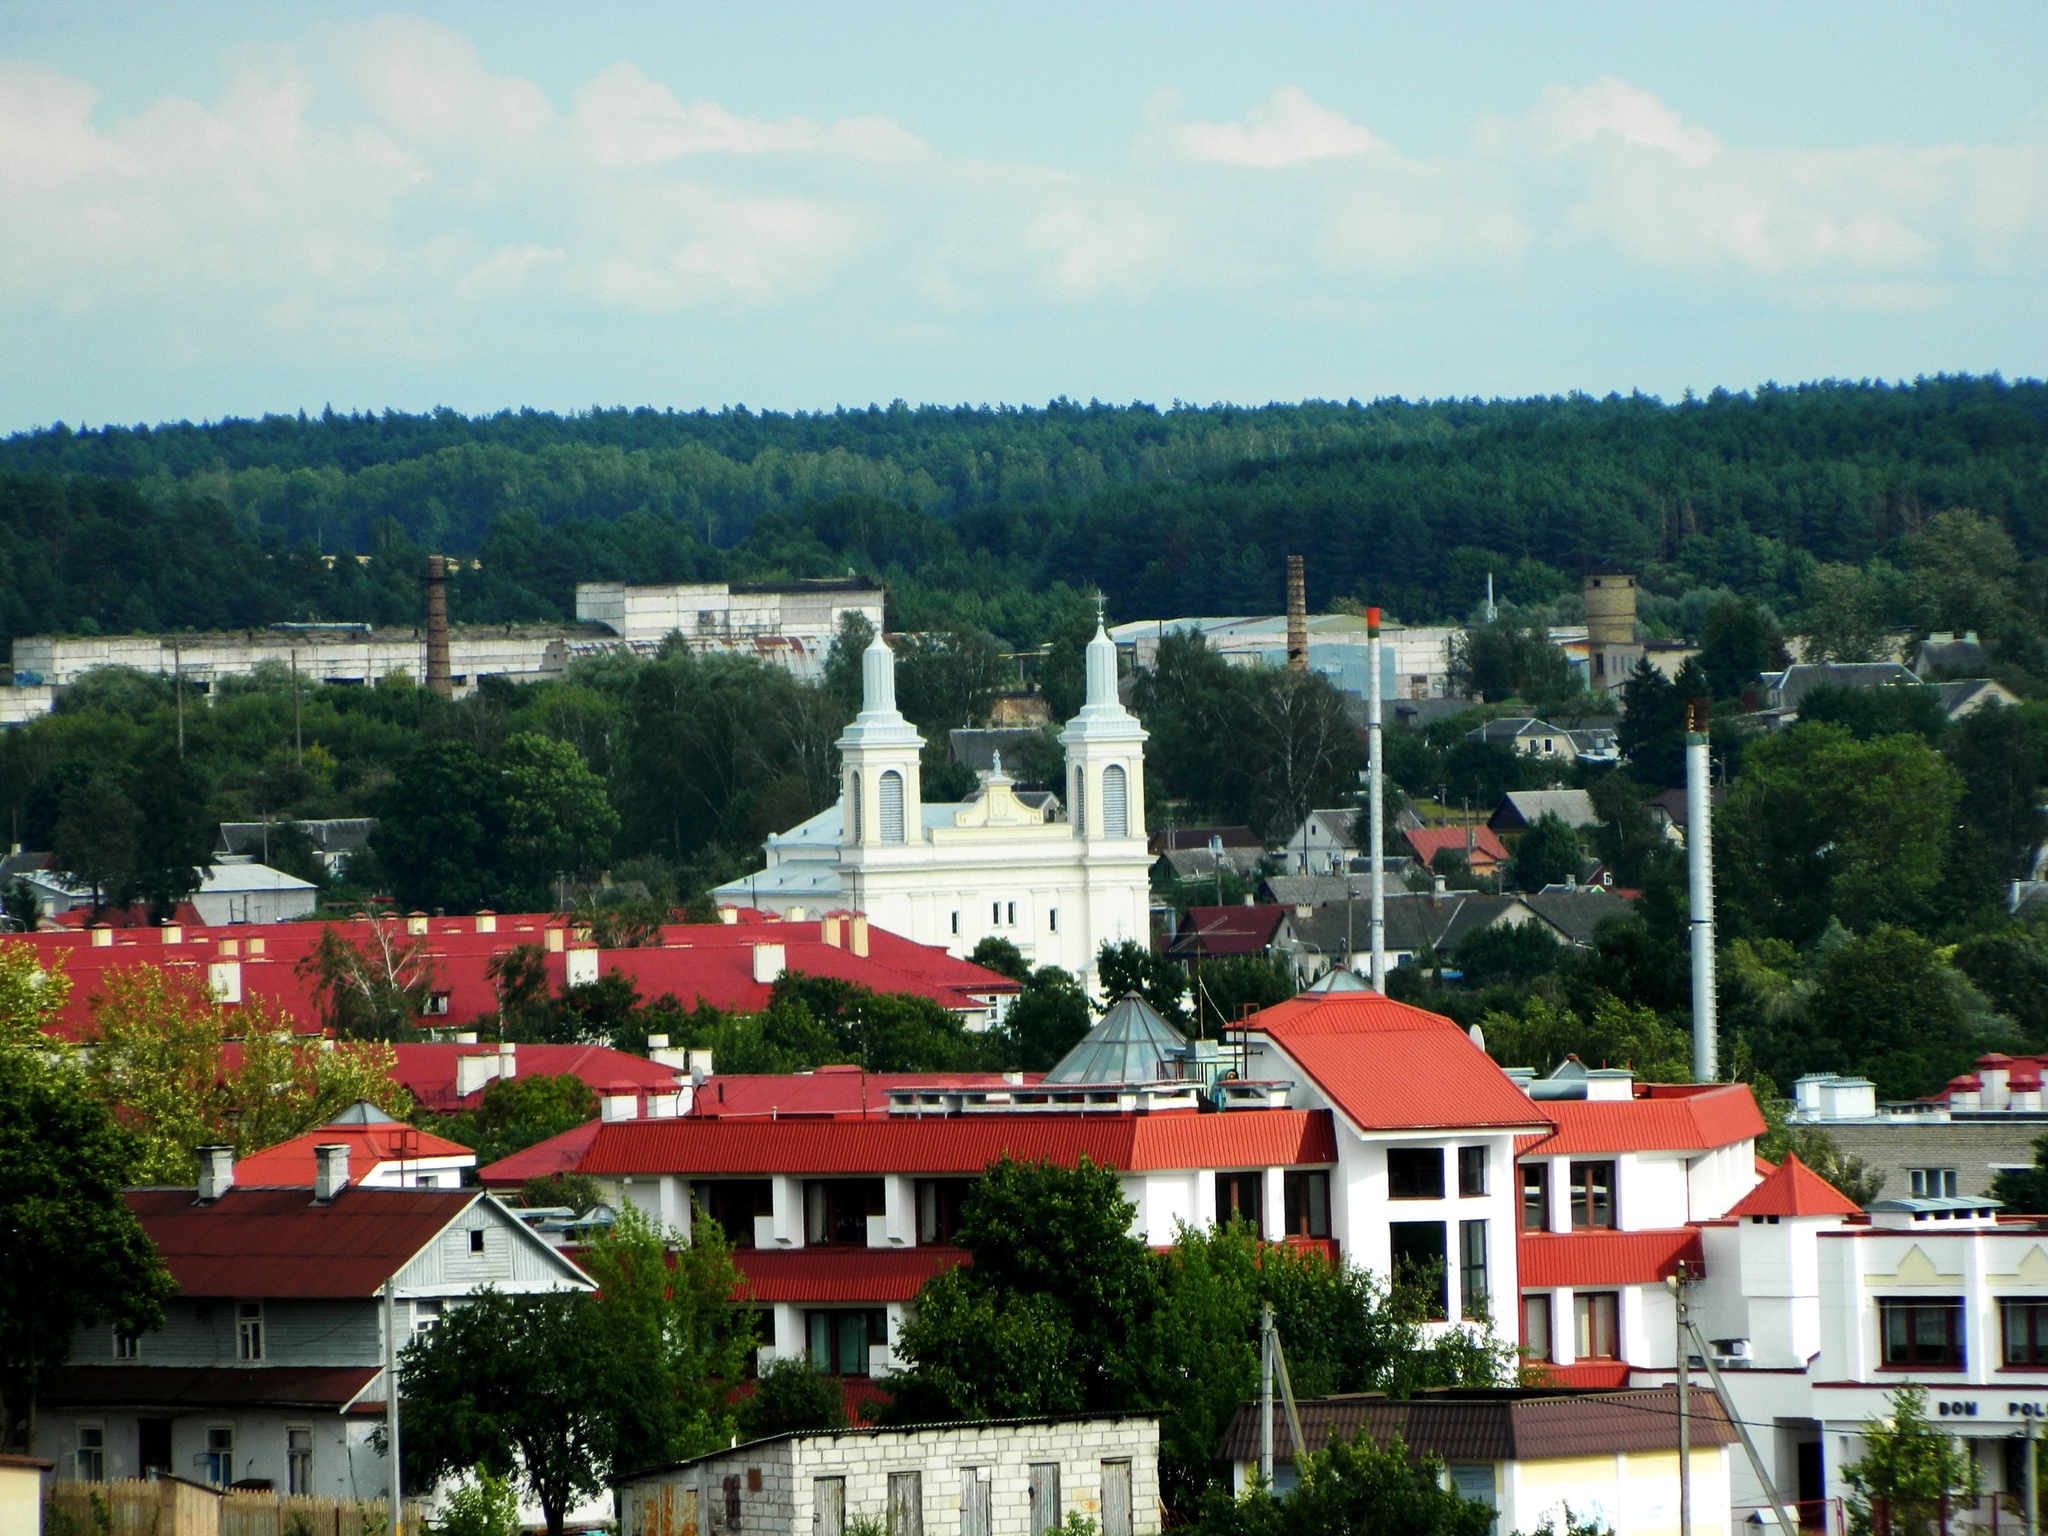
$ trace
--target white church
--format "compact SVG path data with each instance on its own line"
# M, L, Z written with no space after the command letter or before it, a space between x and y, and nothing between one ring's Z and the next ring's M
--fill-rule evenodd
M790 830L765 840L765 869L714 889L716 901L811 917L833 910L856 910L893 932L964 957L985 937L1007 938L1034 965L1059 965L1095 990L1095 958L1102 943L1149 940L1142 727L1118 700L1116 647L1100 625L1086 652L1086 702L1059 737L1066 756L1066 810L1052 796L1020 797L998 763L970 800L952 804L922 804L919 763L923 740L896 706L893 654L879 635L863 655L863 708L838 741L843 766L838 803Z

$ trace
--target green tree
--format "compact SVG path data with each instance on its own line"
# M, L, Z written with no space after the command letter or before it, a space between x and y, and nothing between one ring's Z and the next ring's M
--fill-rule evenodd
M472 911L498 903L496 871L503 830L497 815L501 796L489 764L475 748L461 741L441 740L420 744L399 767L395 779L376 801L378 824L370 843L404 907L416 910Z
M1755 600L1730 594L1711 600L1704 613L1699 661L1715 698L1737 698L1756 687L1759 673L1777 668L1784 661L1782 638L1769 614Z
M507 905L525 909L545 908L555 879L603 864L620 825L602 784L573 745L536 734L524 733L511 736L498 754L497 767L503 835L495 861Z
M995 936L986 936L978 942L969 957L971 962L1023 984L1028 979L1031 968L1016 945L1009 940Z
M1483 698L1489 704L1519 697L1533 704L1558 701L1573 692L1571 666L1561 651L1550 644L1544 623L1504 617L1495 622L1474 626L1453 638L1450 665L1451 685L1461 694Z
M1012 1060L1025 1072L1045 1072L1053 1066L1085 1036L1093 1023L1086 996L1076 979L1061 968L1048 966L1035 969L1024 978L1019 993L1004 1014L1004 1027L1010 1038Z
M1990 932L1973 935L1956 946L1951 961L1979 990L1999 1013L2014 1023L2030 1051L2048 1043L2048 929L2032 921L2009 924Z
M52 842L53 860L75 880L92 889L94 912L109 904L124 904L138 872L141 814L120 785L109 775L65 787Z
M1104 1013L1130 993L1137 993L1169 1022L1184 1028L1191 1020L1185 1002L1189 982L1180 967L1160 953L1129 939L1112 944L1105 941L1098 951L1097 968Z
M1299 990L1293 966L1284 959L1266 959L1252 955L1202 961L1193 978L1201 1030L1205 1033L1235 1024L1247 1010L1263 1009L1288 1000Z
M740 1434L747 1441L783 1433L844 1428L846 1421L844 1396L838 1380L819 1371L807 1358L781 1357L762 1367L754 1391L741 1402L738 1412Z
M424 935L409 935L392 919L380 915L364 917L359 942L333 926L324 927L317 945L297 965L297 974L309 982L322 1011L322 1024L344 1039L409 1040L434 988L437 972Z
M1801 586L1805 604L1800 626L1806 638L1801 661L1862 663L1880 660L1888 637L1888 603L1883 580L1877 574L1847 563L1827 562L1814 565Z
M1879 1530L1890 1536L1928 1536L1946 1522L1946 1501L1976 1492L1976 1462L1962 1441L1937 1427L1928 1417L1926 1388L1909 1383L1890 1394L1892 1412L1888 1417L1868 1419L1862 1426L1864 1456L1844 1469L1844 1479L1851 1491L1845 1502L1852 1536L1870 1536Z
M1989 1190L1991 1197L2002 1202L2008 1213L2027 1214L2048 1213L2048 1135L2033 1140L2033 1163L2027 1168L2003 1168L1995 1176Z
M521 1536L518 1494L509 1481L480 1466L472 1469L447 1494L440 1517L427 1525L433 1536Z
M2045 828L2039 802L2044 766L2048 761L2048 718L2036 704L2014 709L1988 706L1951 726L1943 743L1944 754L1963 777L1964 792L1959 809L1963 822L1981 837L1999 880L2023 875Z
M1366 1431L1353 1440L1333 1440L1327 1448L1296 1457L1299 1484L1282 1499L1259 1487L1234 1500L1219 1490L1204 1503L1198 1528L1202 1536L1350 1536L1359 1532L1400 1532L1407 1536L1484 1536L1494 1528L1496 1513L1491 1505L1462 1498L1449 1484L1441 1458L1431 1453L1412 1453L1397 1434L1382 1447Z
M1947 727L1939 689L1919 684L1901 683L1875 688L1855 688L1825 685L1809 690L1799 701L1799 719L1804 722L1831 722L1842 726L1860 741L1891 735L1913 735L1938 744Z
M492 1081L483 1090L477 1109L443 1117L422 1112L416 1117L427 1122L438 1132L475 1149L480 1168L596 1118L598 1111L596 1096L586 1083L573 1074L524 1074Z
M1556 972L1566 961L1564 949L1548 926L1539 922L1526 922L1516 925L1498 924L1472 929L1457 943L1452 956L1467 986L1483 986L1498 982L1524 985L1536 977Z
M1831 915L1853 930L1916 918L1941 879L1949 826L1964 788L1960 775L1926 742L1900 735L1859 743L1838 725L1802 723L1754 744L1723 808L1716 813L1717 860L1728 898L1723 909L1752 931L1802 942L1818 936Z
M1679 786L1684 780L1685 707L1688 696L1704 696L1705 678L1700 677L1701 695L1686 695L1646 659L1640 660L1620 689L1624 712L1617 731L1619 749L1628 766L1628 772L1636 781L1658 788Z
M1955 1075L1969 1071L1977 1056L2001 1043L2002 1025L1964 975L1948 964L1940 948L1909 930L1883 926L1864 937L1850 937L1831 947L1814 972L1814 989L1805 1003L1803 1021L1794 1017L1790 1039L1805 1042L1805 1049L1780 1045L1774 1058L1758 1053L1772 1074L1854 1070L1874 1079L1880 1098L1903 1099L1935 1093Z
M1519 1015L1497 1010L1487 1012L1479 1022L1490 1055L1503 1065L1529 1067L1546 1076L1571 1055L1589 1067L1629 1067L1638 1077L1651 1082L1686 1082L1692 1079L1691 1043L1687 1034L1648 1008L1604 994L1588 1017L1534 995L1525 1000Z
M0 1448L27 1454L34 1444L37 1398L43 1382L68 1359L72 1342L82 1330L106 1326L135 1334L159 1327L173 1283L121 1193L140 1166L141 1144L89 1090L75 1066L48 1058L46 1046L11 1039L0 1043L0 1244L8 1258L0 1270ZM0 988L8 1036L18 1035L21 1016ZM0 973L12 974L14 962L0 960Z
M1546 886L1576 879L1583 867L1584 856L1576 830L1554 812L1545 812L1519 839L1507 874L1514 885L1525 891L1540 891Z

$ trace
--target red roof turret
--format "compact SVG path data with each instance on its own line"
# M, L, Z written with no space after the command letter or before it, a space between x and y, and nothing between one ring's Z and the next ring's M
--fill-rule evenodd
M1777 1216L1848 1216L1860 1214L1860 1207L1804 1164L1794 1155L1789 1153L1782 1164L1729 1210L1728 1215L1735 1218Z

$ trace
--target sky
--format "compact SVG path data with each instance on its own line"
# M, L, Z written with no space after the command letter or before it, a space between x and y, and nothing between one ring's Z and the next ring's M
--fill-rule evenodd
M632 405L821 409L874 402L1225 401L1649 392L1961 371L2040 377L2048 350L2048 6L2030 3L1407 4L745 4L350 4L0 0L0 430L295 411Z

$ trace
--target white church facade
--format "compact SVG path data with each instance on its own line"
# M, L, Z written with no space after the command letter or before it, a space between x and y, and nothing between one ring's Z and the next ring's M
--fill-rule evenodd
M1086 702L1059 737L1066 756L1064 817L1055 799L1022 799L998 762L971 799L955 804L922 804L919 765L923 739L896 707L893 654L879 635L863 656L863 708L839 740L842 794L835 805L764 844L765 869L715 889L714 899L779 911L857 910L894 933L965 956L986 936L1007 939L1034 965L1055 965L1080 977L1094 991L1096 954L1103 943L1149 942L1148 849L1144 821L1143 727L1118 701L1116 648L1101 627L1086 651Z

